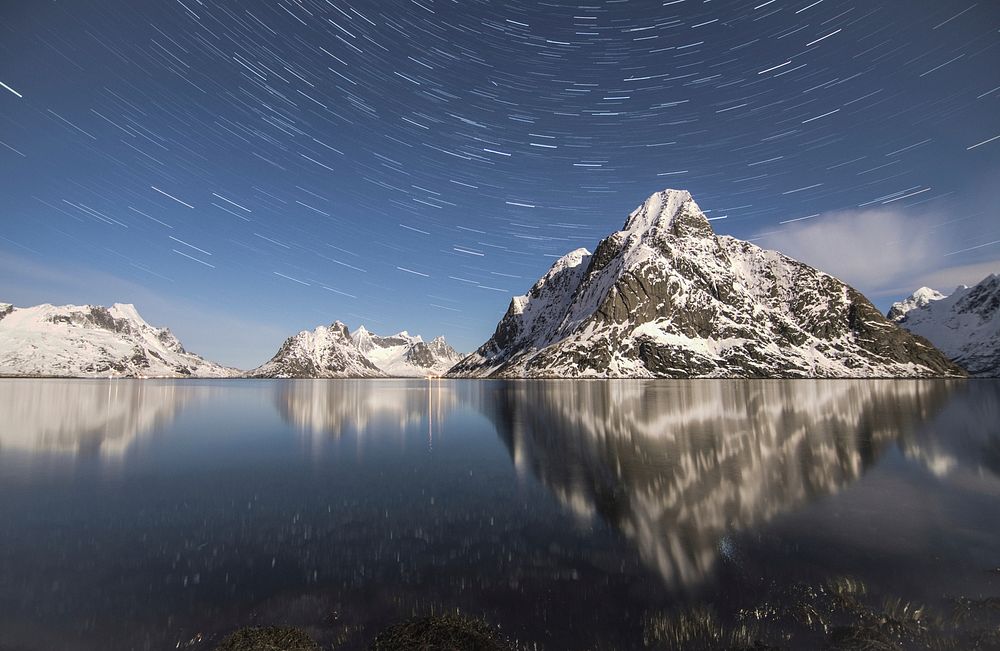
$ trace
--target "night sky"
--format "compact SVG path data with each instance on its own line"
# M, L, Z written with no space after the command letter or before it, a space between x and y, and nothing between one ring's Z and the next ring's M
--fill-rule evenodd
M213 0L5 1L0 9L0 299L18 304L134 302L149 322L170 326L191 351L246 368L265 362L286 335L337 319L387 334L405 328L429 338L442 333L458 348L469 351L488 337L512 296L524 292L557 257L581 245L592 248L650 194L667 187L689 189L718 231L787 252L855 284L881 307L925 283L946 291L1000 269L1000 3L928 0L707 0L548 2L454 0L217 2Z

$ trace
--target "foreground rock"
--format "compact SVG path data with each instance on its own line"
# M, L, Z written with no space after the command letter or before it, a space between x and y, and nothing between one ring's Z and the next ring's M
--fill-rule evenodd
M783 255L731 237L715 235L705 215L686 191L666 190L650 197L628 217L622 230L602 240L593 254L582 248L565 255L523 296L515 297L490 340L450 370L449 376L465 377L910 377L961 376L965 373L928 342L889 322L862 294L833 277Z
M925 337L956 363L966 369L971 375L985 377L1000 377L1000 276L992 274L973 287L960 286L949 296L925 287L919 289L906 299L893 305L888 314L889 318L912 333Z
M263 628L249 628L241 629L232 634L217 647L215 651L319 651L320 647L306 634L298 629L287 627L265 627Z
M72 305L56 306L45 304L20 309L8 303L0 303L0 376L120 377L233 377L239 374L238 370L222 366L185 350L180 341L166 328L159 328L149 325L131 304L115 304L110 307L90 305Z
M495 628L484 621L451 614L413 619L394 625L376 636L374 643L370 647L371 651L410 651L414 650L441 651L514 651L514 647L500 637Z

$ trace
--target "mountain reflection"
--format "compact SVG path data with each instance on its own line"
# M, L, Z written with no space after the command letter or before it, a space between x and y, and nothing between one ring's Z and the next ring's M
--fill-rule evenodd
M966 391L962 383L934 381L703 381L692 382L647 381L484 383L479 407L492 419L519 470L529 470L569 509L585 518L599 516L635 543L642 558L672 587L691 587L702 581L714 567L725 534L750 528L837 491L861 476L889 442L899 442L912 458L920 449L914 430L941 410L955 390ZM932 464L945 453L924 449Z
M439 380L339 380L329 381L306 380L281 382L274 396L276 406L284 421L313 436L340 436L349 430L362 435L370 430L387 431L402 432L425 423L432 436L435 427L458 402L453 383Z
M189 388L177 383L146 381L70 380L40 380L0 379L0 453L16 450L33 454L57 453L116 460L121 458L139 435L170 423L180 409L193 395Z

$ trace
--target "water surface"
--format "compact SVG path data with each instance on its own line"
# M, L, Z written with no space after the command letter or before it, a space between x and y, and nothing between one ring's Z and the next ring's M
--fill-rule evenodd
M957 597L1000 598L1000 382L990 381L156 381L0 380L0 649L210 649L235 626L278 623L302 626L321 641L361 649L382 626L406 617L457 608L499 624L507 635L550 649L640 648L653 620L705 607L723 618L793 586L852 576L872 593L945 608Z

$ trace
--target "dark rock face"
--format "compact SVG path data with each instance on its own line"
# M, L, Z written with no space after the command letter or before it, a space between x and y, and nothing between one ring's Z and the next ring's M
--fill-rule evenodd
M428 346L432 354L439 358L445 358L454 359L458 357L459 353L451 346L446 342L443 336L438 336L431 341Z
M898 377L959 376L964 373L925 340L911 335L885 319L863 295L835 278L785 256L730 237L715 236L707 219L687 192L669 190L652 196L628 217L623 230L603 239L593 255L581 249L565 256L523 297L515 297L491 339L449 372L457 376L546 377Z
M426 368L430 368L434 365L436 360L433 352L428 344L423 342L418 342L410 345L405 354L405 360L414 365Z

